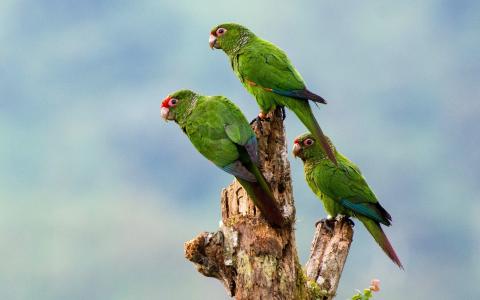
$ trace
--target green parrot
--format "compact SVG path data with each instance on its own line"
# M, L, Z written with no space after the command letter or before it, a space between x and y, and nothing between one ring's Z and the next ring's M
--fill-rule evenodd
M334 165L326 156L317 142L316 137L309 133L305 133L294 140L293 156L301 158L304 164L304 171L307 183L315 194L322 200L325 209L329 215L328 219L341 215L358 218L364 225L376 241L393 262L403 269L403 267L396 253L380 225L383 224L387 226L391 226L391 216L380 204L356 165L335 149L333 145L327 137L329 143L336 157L338 164Z
M234 72L248 91L255 97L260 109L259 118L263 119L267 113L273 110L278 106L285 107L293 111L310 132L320 141L329 159L336 164L336 158L314 116L308 100L318 103L326 104L325 100L307 89L304 80L292 64L285 53L275 45L258 37L248 29L240 25L232 23L227 23L215 27L210 34L209 43L211 48L222 49L228 56Z
M224 171L233 175L245 189L248 194L267 220L273 226L280 227L284 224L284 219L277 205L269 185L262 174L258 167L258 148L256 136L242 112L233 102L222 96L203 96L189 90L181 90L171 94L162 101L161 108L161 116L166 120L173 120L178 124L197 150L209 160Z

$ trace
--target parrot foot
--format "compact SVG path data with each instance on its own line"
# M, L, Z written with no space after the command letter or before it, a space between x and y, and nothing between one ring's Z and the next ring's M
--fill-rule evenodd
M254 123L258 123L259 127L261 127L261 123L262 121L266 121L268 122L272 120L265 114L266 113L260 112L257 117L253 119L250 123L250 125L253 125Z
M270 121L270 118L266 116L268 115L262 112L261 112L259 113L257 118L261 121Z
M356 225L355 224L352 219L348 216L344 215L338 215L337 217L338 221L345 220L347 224L349 224L352 228Z
M327 230L331 233L333 232L335 222L336 222L335 218L332 218L331 216L327 216L329 217L320 220L315 223L315 227L319 226L317 225L321 223L322 223Z

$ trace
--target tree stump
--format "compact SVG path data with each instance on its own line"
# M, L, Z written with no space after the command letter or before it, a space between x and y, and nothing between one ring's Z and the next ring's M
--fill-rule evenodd
M329 300L334 298L338 285L348 254L353 237L352 221L344 217L339 217L332 222L326 221L321 221L316 224L316 231L312 243L310 256L306 266L306 274L308 278L316 282L324 293L323 300Z
M252 126L258 139L261 170L269 183L280 208L287 222L282 228L273 228L269 226L241 186L236 180L221 192L221 203L222 219L219 231L212 233L203 232L192 240L185 243L185 257L196 265L198 271L206 276L217 278L223 283L229 295L239 300L244 299L331 299L335 294L353 235L353 231L350 224L342 219L334 222L332 231L328 231L321 223L317 226L311 254L307 267L307 275L303 270L298 258L294 233L295 210L283 119L281 110L278 109L268 115L269 121L255 121Z

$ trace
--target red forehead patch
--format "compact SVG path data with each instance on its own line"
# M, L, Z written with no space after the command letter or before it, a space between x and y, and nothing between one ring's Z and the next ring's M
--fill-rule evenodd
M172 97L168 96L162 101L162 105L160 106L168 108L169 106L168 104L171 99L171 98Z
M297 144L299 143L299 139L298 138L294 140L294 143Z

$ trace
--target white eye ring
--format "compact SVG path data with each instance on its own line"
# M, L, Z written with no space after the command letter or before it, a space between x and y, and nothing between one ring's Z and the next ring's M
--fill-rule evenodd
M178 100L174 98L170 99L170 100L168 104L171 108L172 107L176 106L176 105L178 102Z
M228 31L224 28L218 28L216 31L217 36L220 36L226 33Z
M306 146L310 146L313 145L314 141L311 139L307 139L304 141L304 145Z

